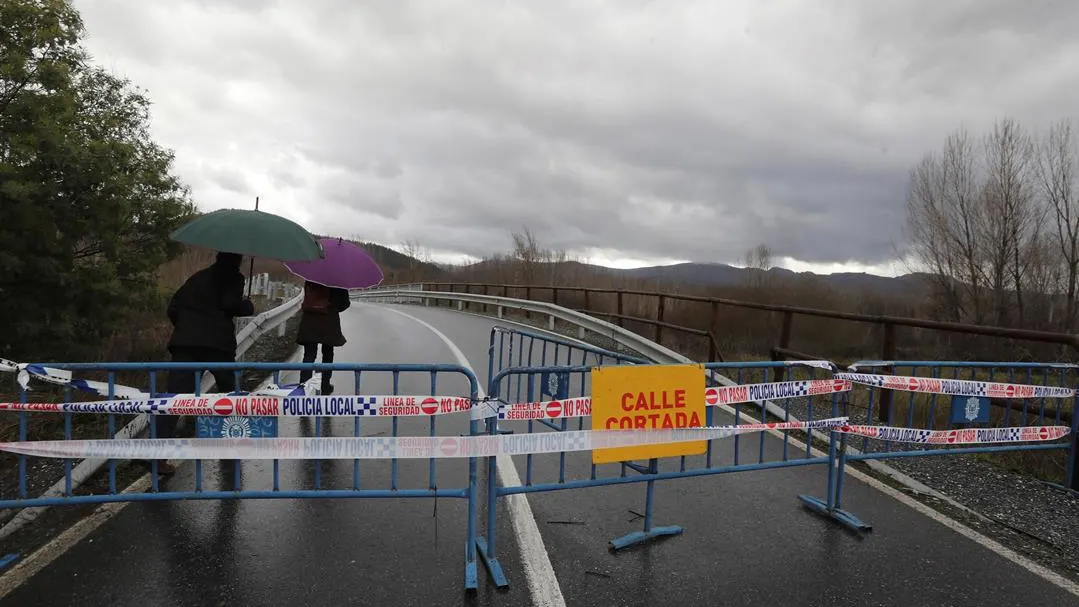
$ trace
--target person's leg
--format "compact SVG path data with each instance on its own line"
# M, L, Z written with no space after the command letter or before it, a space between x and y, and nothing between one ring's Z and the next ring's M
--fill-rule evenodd
M166 392L174 394L191 394L195 392L196 386L196 370L171 370L168 372ZM178 416L166 415L154 415L156 435L159 438L173 438L178 420ZM197 353L184 349L179 348L171 353L172 362L198 362Z
M318 344L308 343L303 345L303 357L302 362L307 363L314 363L318 352ZM314 372L310 370L303 370L300 374L299 383L303 384L311 378Z
M195 392L196 384L196 370L171 370L167 372L166 392L173 394L191 394ZM179 417L172 415L149 415L149 423L154 424L154 436L159 439L168 439L174 437ZM178 348L170 353L172 362L199 362L198 353L188 349ZM175 468L165 460L158 460L158 473L167 476L174 474ZM147 460L139 460L141 464L149 467L151 463Z
M331 370L323 371L322 378L321 389L322 393L328 395L333 393L333 385L331 384L332 372ZM332 345L322 344L322 362L325 364L332 364L334 361L334 348Z
M236 382L236 374L234 370L228 369L218 369L212 371L216 385L213 392L226 393L230 393L236 391L237 387ZM221 362L228 362L226 361L218 361Z

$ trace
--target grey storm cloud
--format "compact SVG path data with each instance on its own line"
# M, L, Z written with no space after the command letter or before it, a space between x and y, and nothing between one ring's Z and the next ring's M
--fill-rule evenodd
M80 0L94 54L150 91L158 137L177 152L179 166L205 207L246 205L242 190L281 200L314 231L395 243L413 239L434 250L480 256L508 248L512 231L528 225L543 245L571 250L606 249L621 257L733 261L759 242L800 261L879 263L893 258L903 225L908 171L923 153L938 148L948 132L961 125L980 131L1007 114L1037 129L1079 107L1079 42L1068 25L1079 22L1079 4L972 0L938 3L926 0L801 2L623 1L476 2L311 0L307 2Z

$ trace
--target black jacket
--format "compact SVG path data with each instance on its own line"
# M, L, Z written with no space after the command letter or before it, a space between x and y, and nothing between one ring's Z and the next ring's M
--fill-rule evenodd
M351 307L351 301L347 290L333 287L329 292L331 311L325 312L303 311L297 334L296 342L301 345L312 344L321 344L336 347L340 347L348 343L341 330L340 313Z
M177 348L200 348L217 350L234 358L237 345L233 319L237 317L252 316L254 312L253 303L243 298L244 278L236 267L219 262L192 275L172 297L166 313L174 328L168 347L170 352Z

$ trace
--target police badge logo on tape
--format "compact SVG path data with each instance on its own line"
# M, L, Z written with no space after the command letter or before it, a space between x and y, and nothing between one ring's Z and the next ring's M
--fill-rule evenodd
M245 417L235 416L228 416L222 421L221 428L221 438L247 438L251 436L251 429L249 420Z

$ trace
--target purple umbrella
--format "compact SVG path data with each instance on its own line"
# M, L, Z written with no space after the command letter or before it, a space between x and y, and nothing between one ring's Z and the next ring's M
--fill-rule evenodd
M383 281L383 273L374 260L359 246L339 238L322 238L320 242L325 252L325 258L309 261L289 261L284 264L292 273L306 280L326 286L347 289L359 289L377 285Z

